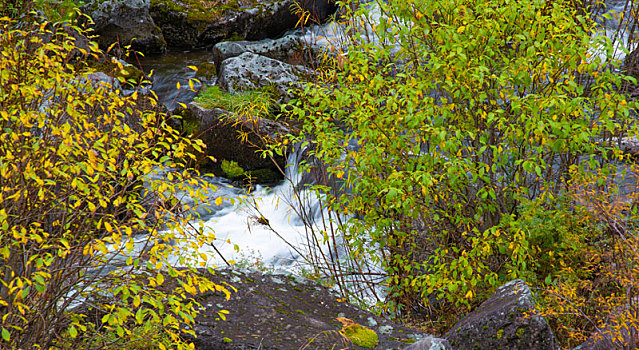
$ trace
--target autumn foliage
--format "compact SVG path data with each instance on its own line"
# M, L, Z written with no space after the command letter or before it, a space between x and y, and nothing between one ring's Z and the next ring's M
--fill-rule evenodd
M214 238L210 232L185 229L193 211L180 200L188 195L196 205L205 201L206 185L192 177L197 173L185 169L182 164L194 157L186 150L200 150L202 145L182 137L168 125L166 115L155 112L155 98L134 92L125 97L117 79L97 79L87 62L103 59L94 43L81 43L82 31L68 24L17 22L1 17L0 25L0 349L66 348L73 349L192 348L183 335L194 332L189 328L198 312L198 303L190 298L196 292L214 289L229 292L200 277L192 265L201 260L196 249Z

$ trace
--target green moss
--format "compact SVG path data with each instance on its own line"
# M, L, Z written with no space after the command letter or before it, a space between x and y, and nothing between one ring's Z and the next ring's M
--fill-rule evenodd
M223 339L222 339L224 343L229 343L233 342L233 340L227 337L223 337Z
M221 164L221 168L222 170L227 176L228 177L232 179L240 177L244 175L245 173L244 169L239 166L237 162L234 161L222 160Z
M340 333L354 344L361 347L366 348L373 348L377 345L379 341L377 333L370 329L364 326L357 324L351 324L343 327Z
M516 336L519 338L521 338L524 334L526 331L526 330L523 326L522 328L518 328L516 332Z
M228 36L225 40L226 41L242 41L246 39L243 36L236 32L234 32Z
M217 86L210 86L203 89L194 100L199 105L207 109L220 108L235 113L249 115L255 117L268 117L275 113L276 103L272 96L272 88L263 88L245 92L238 94L233 94L222 90Z
M252 7L259 3L255 0L232 0L212 1L190 0L172 1L174 0L151 0L151 6L164 5L168 11L185 13L187 16L187 23L195 24L197 22L204 22L209 23L215 21L225 14L232 12L240 11L242 7Z
M196 76L196 78L203 79L209 81L214 77L217 75L215 64L210 62L203 62L197 67L198 69Z

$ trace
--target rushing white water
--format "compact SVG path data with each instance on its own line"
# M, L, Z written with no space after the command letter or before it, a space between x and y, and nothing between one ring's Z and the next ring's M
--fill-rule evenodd
M194 221L192 227L185 228L191 234L197 234L203 229L206 234L213 233L215 237L214 246L205 246L199 250L206 258L203 262L210 267L224 267L228 264L248 268L281 269L296 273L307 264L308 258L317 252L311 251L319 249L317 245L309 246L308 223L322 221L321 202L315 194L307 190L295 191L300 179L298 174L296 154L293 154L286 170L286 180L273 188L258 185L250 189L239 189L232 186L228 180L221 178L201 178L219 188L214 192L208 194L209 202L196 208L195 216L200 218ZM183 192L179 197L184 204L193 203L187 193ZM213 203L219 197L223 198L223 204L218 206ZM177 256L172 263L179 266ZM304 210L303 219L299 216L300 210ZM327 249L326 245L320 244L321 249ZM163 176L160 171L154 176Z

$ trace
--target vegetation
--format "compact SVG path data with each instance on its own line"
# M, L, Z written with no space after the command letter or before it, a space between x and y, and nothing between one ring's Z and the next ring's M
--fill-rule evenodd
M222 90L217 85L205 87L194 101L199 105L207 109L218 108L237 114L246 114L252 117L268 117L273 114L276 106L273 98L274 90L267 88L257 89L237 94L230 93Z
M151 6L157 8L163 8L161 6L165 6L167 9L172 11L186 13L188 21L192 22L197 21L204 21L209 22L225 14L230 11L238 11L244 8L254 6L258 3L253 0L234 0L212 1L189 0L180 2L163 0L151 0Z
M507 280L521 277L537 291L541 308L564 346L577 346L593 333L610 338L614 346L632 348L639 324L636 283L639 278L635 162L618 147L624 137L637 137L636 103L618 91L634 79L618 75L611 40L602 36L593 15L602 9L599 2L524 0L392 0L377 3L381 17L350 1L340 2L348 26L345 51L333 59L285 110L301 122L301 132L284 140L277 152L293 145L307 149L301 170L319 174L320 184L313 187L324 205L324 227L318 228L306 214L312 245L328 244L330 248L310 257L349 297L363 299L383 287L387 298L378 298L378 307L440 333ZM198 204L206 200L206 187L186 165L203 146L200 141L183 137L168 125L166 116L153 111L156 100L136 94L126 97L107 82L92 82L87 76L95 70L86 64L100 59L96 45L80 48L72 37L79 29L67 24L16 22L0 18L0 313L0 348L192 348L181 335L190 333L199 305L190 295L209 290L230 291L203 278L193 266L203 259L197 249L213 241L213 234L189 226L191 208L179 202L183 192ZM234 96L209 86L195 102L205 107L262 117L274 114L272 92L264 89ZM48 2L17 1L0 4L0 15L16 18L27 8L47 6ZM188 2L192 20L225 9L214 2ZM220 164L229 177L249 176L236 163L224 161ZM372 347L378 340L367 332L359 345ZM198 126L193 121L184 125L184 134L192 134ZM362 331L344 323L343 334ZM57 18L68 18L65 0Z
M232 179L241 177L241 176L245 175L245 171L235 161L222 160L221 164L221 168L222 170L228 177Z
M618 188L635 170L634 162L617 147L622 138L636 136L635 102L617 92L626 78L615 74L612 42L601 34L592 14L601 4L566 1L457 0L449 1L376 1L382 17L371 15L368 9L347 1L341 4L348 22L345 52L300 93L300 98L287 110L303 123L302 133L290 136L287 143L307 146L309 161L301 171L326 171L328 178L317 190L330 214L323 228L308 225L336 251L320 260L345 291L374 290L375 281L361 276L377 276L374 266L382 266L388 298L380 301L380 307L402 316L409 316L440 332L506 281L519 277L542 291L541 300L564 345L574 346L593 331L616 333L604 325L606 318L619 320L615 329L636 327L636 259L634 188ZM350 259L337 259L337 245L350 253ZM357 282L343 276L359 276Z
M66 348L101 349L193 348L182 335L193 334L192 326L200 305L190 297L197 292L216 290L229 294L228 290L203 278L193 266L204 258L196 250L214 238L209 231L186 229L191 209L180 202L178 193L187 193L197 205L205 200L206 185L193 178L194 172L183 167L185 161L194 157L185 150L201 150L203 144L183 138L167 124L166 116L152 111L156 100L136 93L124 98L109 82L92 81L88 75L93 72L85 62L99 57L95 43L85 48L77 46L73 33L81 30L68 24L40 22L15 22L7 18L0 18L0 229L0 349Z

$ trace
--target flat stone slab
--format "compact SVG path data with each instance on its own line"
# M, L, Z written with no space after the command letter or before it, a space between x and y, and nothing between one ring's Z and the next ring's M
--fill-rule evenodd
M196 320L195 332L199 335L195 341L197 350L230 349L296 350L303 349L364 349L349 342L339 332L343 325L336 318L344 317L375 331L379 338L379 344L373 349L400 349L426 335L422 332L402 326L358 308L346 302L328 288L306 279L283 274L270 275L257 272L246 273L233 270L222 270L209 277L214 282L220 284L228 283L237 289L227 302L223 294L211 292L196 297L205 308ZM227 310L226 321L220 320L217 312L222 309Z

